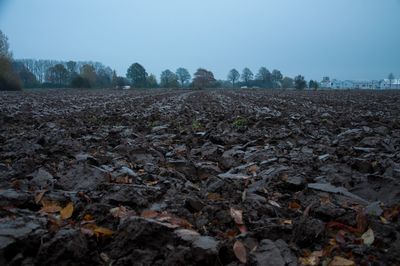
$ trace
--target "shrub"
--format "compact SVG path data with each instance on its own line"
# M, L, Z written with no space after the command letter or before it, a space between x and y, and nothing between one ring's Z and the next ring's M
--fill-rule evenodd
M91 88L91 85L89 80L80 76L76 76L71 82L71 87L74 88Z

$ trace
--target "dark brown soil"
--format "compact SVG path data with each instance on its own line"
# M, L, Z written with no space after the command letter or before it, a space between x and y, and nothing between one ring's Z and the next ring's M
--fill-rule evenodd
M241 265L400 265L400 91L323 91L217 90L207 91L169 90L125 91L109 90L93 91L52 90L37 92L0 92L0 265Z

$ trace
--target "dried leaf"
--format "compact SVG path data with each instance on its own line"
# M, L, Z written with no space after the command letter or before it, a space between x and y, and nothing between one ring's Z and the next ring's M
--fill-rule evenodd
M281 224L284 225L293 225L293 221L289 219L283 219L282 221L281 219Z
M242 242L238 240L234 243L233 250L236 257L241 263L245 264L247 261L247 254L246 249Z
M150 218L150 219L158 217L161 214L157 212L152 210L144 210L143 212L142 210L141 217L146 218Z
M291 201L289 204L288 208L293 210L297 210L301 209L301 205L296 201Z
M65 220L70 218L72 216L74 209L73 203L71 202L69 202L65 208L64 208L60 211L61 219Z
M308 266L314 266L319 264L321 256L322 258L323 256L323 251L313 251L309 256L305 257L300 257L299 260L301 263L301 265Z
M43 207L41 208L39 212L50 213L56 213L62 210L61 206L56 202L48 201L42 201L42 203Z
M83 218L83 220L87 222L94 221L95 220L93 216L90 214L85 214Z
M43 198L44 194L49 190L44 190L42 191L41 191L35 195L35 203L38 204L40 203Z
M236 237L237 235L236 230L228 230L224 235L225 238L232 239Z
M223 200L222 196L220 194L216 193L208 193L207 195L207 199L213 201L218 201Z
M362 233L365 232L368 226L367 220L364 211L361 209L358 210L356 218L357 224L357 231L358 233Z
M122 218L120 219L126 218L128 214L127 209L123 206L119 206L121 207L111 208L109 212L116 218Z
M355 265L354 261L350 260L347 259L339 256L335 256L331 262L330 261L329 266L355 266Z
M375 240L374 233L372 229L370 227L361 237L364 243L364 244L369 246L372 245Z
M112 236L114 232L111 230L107 228L101 227L95 227L95 229L93 231L96 236L96 237L100 238L98 237L110 237Z
M192 228L193 226L193 225L189 223L186 219L174 217L171 217L170 221L169 221L172 225L176 225L180 227L188 228Z
M242 215L243 211L242 210L238 210L233 208L230 208L230 214L231 216L234 220L237 225L241 225L245 224L243 223L243 219Z

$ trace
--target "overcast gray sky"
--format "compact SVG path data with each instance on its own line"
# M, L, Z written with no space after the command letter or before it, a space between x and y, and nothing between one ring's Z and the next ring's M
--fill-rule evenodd
M320 79L325 75L341 79L385 79L390 71L400 77L400 1L394 0L182 0L0 0L0 28L8 37L15 58L24 58L99 61L116 69L119 75L125 75L129 64L139 62L151 73L158 75L166 68L173 70L181 66L188 68L192 74L198 66L213 70L217 78L224 79L231 68L242 69L249 66L255 73L262 65L271 70L275 68L281 70L284 75L291 76L302 74L308 79Z

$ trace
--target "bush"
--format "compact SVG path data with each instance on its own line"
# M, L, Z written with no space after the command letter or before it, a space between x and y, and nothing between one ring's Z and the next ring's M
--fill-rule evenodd
M18 79L12 75L7 77L3 75L0 75L0 91L16 91L21 90L21 85Z
M91 85L89 80L80 76L76 76L71 82L71 87L74 88L91 88Z
M14 72L12 68L11 61L6 57L0 57L0 89L1 91L10 90L14 91L19 90L21 90L21 84L17 76Z

